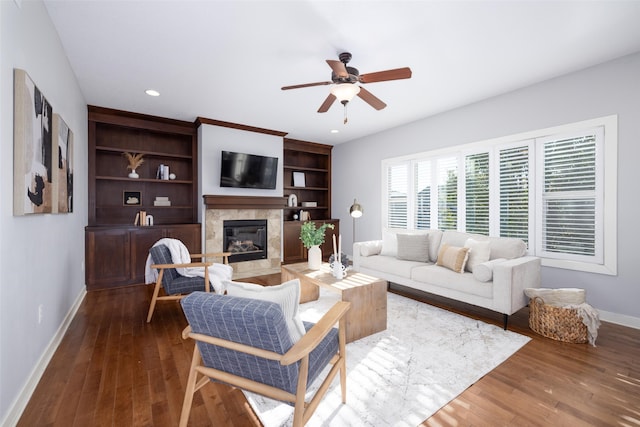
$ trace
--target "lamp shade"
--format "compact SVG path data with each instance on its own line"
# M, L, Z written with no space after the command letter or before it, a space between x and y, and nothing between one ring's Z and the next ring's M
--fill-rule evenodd
M354 96L358 94L360 90L360 86L355 84L349 83L341 83L343 84L338 84L334 86L330 89L331 94L333 94L340 102L347 101L347 102L352 100Z
M363 211L362 207L354 198L354 202L350 208L350 213L351 217L356 218L362 217Z

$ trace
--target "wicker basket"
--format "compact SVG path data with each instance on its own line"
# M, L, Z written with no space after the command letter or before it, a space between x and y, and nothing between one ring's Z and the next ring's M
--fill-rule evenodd
M588 341L587 328L582 321L581 317L577 314L577 310L573 309L553 306L545 304L541 298L537 297L530 300L529 308L530 310L529 325L532 330L541 335L555 340L572 343L585 343Z

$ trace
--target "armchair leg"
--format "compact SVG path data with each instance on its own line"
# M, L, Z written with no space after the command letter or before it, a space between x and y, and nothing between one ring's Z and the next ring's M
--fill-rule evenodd
M193 400L193 396L196 390L196 386L197 372L195 368L201 363L201 359L197 344L195 344L187 383L181 413L179 424L180 427L185 427L187 426L191 408Z
M163 268L159 273L158 278L155 285L153 294L148 313L146 323L150 323L157 301L159 293L161 286L164 270Z

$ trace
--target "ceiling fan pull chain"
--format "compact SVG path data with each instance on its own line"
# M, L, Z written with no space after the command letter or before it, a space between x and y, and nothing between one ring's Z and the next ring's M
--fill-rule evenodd
M343 124L347 124L348 120L347 113L347 103L345 103L344 106L344 119Z

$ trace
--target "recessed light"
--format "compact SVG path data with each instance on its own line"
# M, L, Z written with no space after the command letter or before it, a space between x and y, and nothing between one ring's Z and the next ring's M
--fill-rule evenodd
M330 132L333 134L339 133L339 130L335 129L332 129Z
M158 91L151 89L149 89L145 91L146 94L150 96L154 96L155 97L160 96L160 93Z

